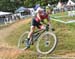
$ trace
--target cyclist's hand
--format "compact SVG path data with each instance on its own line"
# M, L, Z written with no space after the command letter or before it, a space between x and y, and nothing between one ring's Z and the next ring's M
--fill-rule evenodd
M51 24L47 24L47 26L50 26L51 30L54 31L56 30L53 28L52 28Z
M47 24L47 26L50 26L50 24Z

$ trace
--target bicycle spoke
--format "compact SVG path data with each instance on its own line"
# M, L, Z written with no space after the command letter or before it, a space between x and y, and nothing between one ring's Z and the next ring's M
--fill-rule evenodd
M44 54L49 53L53 50L56 44L56 36L52 36L55 35L48 32L43 34L41 35L43 36L40 36L37 46L37 51Z

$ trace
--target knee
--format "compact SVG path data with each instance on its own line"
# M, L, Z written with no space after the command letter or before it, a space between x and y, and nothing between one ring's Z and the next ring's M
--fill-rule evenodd
M35 31L31 30L30 29L30 33L33 33Z
M36 28L32 27L31 26L30 33L33 33L35 29Z

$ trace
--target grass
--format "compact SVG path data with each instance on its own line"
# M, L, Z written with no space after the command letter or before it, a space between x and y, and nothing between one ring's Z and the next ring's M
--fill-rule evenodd
M69 52L73 53L71 52L75 52L75 23L67 24L63 24L55 21L51 21L53 26L55 29L55 31L54 31L58 39L58 43L56 47L56 48L52 54L46 55L45 56L51 56L55 54L57 55L64 54ZM25 32L26 31L28 31L30 27L30 23L26 24L28 25L24 24L20 26L20 27L13 31L11 33L6 39L6 43L7 42L12 46L16 46L17 47L18 40L21 34ZM32 53L27 53L29 54L24 53L18 56L17 59L29 59L28 57L32 57L30 59L38 59L36 58L37 56L37 55L31 52ZM34 52L36 52L35 46L36 44L32 46L31 46L30 50ZM43 56L45 55L41 55ZM59 15L59 14L58 13L58 15ZM62 19L62 18L61 17L61 19Z
M57 26L55 24L56 28L56 34L58 39L58 43L55 51L56 54L59 53L63 54L61 53L71 52L75 52L74 48L75 50L75 42L74 44L75 40L75 36L74 38L75 34L75 30L74 32L75 27L74 29L75 24L65 24L57 23L56 22Z
M66 21L75 20L75 16L68 16L68 12L61 12L63 13L59 13L51 15L51 17L53 17L59 20Z
M67 16L68 12L60 12L62 13L53 14L50 16Z
M18 59L37 59L37 54L32 52L27 51L30 53L23 52L25 53L20 54L17 58Z
M17 41L22 33L23 33L29 29L28 25L29 27L29 23L26 27L26 25L23 25L15 30L16 31L12 31L10 35L6 38L6 41L11 45L17 45L18 41ZM14 43L11 43L12 42Z

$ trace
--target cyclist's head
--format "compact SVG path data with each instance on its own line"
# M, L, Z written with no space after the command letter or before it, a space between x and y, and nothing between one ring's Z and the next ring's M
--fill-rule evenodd
M46 11L47 13L51 13L52 11L52 7L50 6L46 6Z
M44 12L44 9L40 7L38 9L37 7L36 13L39 13L40 14Z

